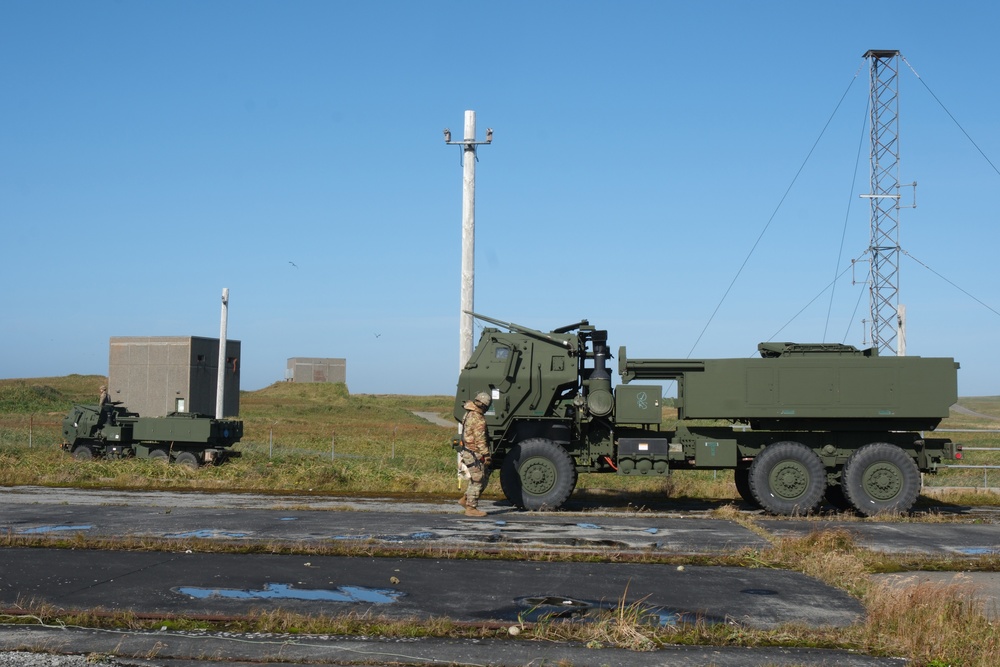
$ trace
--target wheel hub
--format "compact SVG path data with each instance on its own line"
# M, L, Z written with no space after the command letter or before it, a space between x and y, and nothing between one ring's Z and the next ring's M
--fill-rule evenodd
M556 480L557 472L549 460L541 458L531 458L522 465L520 471L522 482L522 488L529 493L535 495L542 495L552 489Z
M769 482L770 490L776 495L784 499L794 499L803 495L808 488L810 476L808 470L797 461L783 461L775 466L769 476Z
M862 483L865 490L872 498L878 501L891 500L899 493L903 485L903 478L900 470L888 462L879 462L866 469L862 477Z

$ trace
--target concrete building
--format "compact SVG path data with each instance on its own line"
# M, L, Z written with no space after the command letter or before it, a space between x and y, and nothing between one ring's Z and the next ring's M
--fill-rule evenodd
M286 381L301 383L319 382L346 383L346 359L338 358L289 358L287 362L285 377Z
M218 378L219 342L218 338L188 337L112 337L110 341L109 390L112 401L121 401L126 408L143 416L162 416L172 412L189 412L215 416ZM239 415L239 370L241 343L237 340L227 340L224 383L224 417L235 417Z

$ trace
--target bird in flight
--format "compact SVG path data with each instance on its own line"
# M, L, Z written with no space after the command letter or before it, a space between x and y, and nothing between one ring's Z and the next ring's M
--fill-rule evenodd
M292 267L297 268L298 268L296 264L293 262L289 260L289 262L287 263L291 264Z

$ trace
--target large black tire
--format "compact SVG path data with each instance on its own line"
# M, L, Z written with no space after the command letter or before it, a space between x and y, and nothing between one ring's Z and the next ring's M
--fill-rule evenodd
M807 514L813 511L823 497L826 486L826 473L823 463L817 454L801 443L787 441L771 444L755 457L750 469L749 479L752 493L763 508L772 514L783 515Z
M199 462L197 458L193 453L186 451L182 451L176 455L175 463L179 465L184 465L194 470L199 469Z
M86 444L78 444L72 451L73 458L79 461L90 461L95 457L92 448Z
M549 440L541 438L532 438L517 444L507 453L500 471L501 486L507 499L516 506L530 510L557 510L568 499L575 487L577 474L574 462L564 448Z
M759 509L761 506L757 499L755 498L751 489L749 480L750 470L749 466L740 466L734 469L734 482L737 490L741 498L754 509Z
M919 469L911 456L897 446L886 443L871 443L854 452L845 464L843 477L846 496L857 511L866 516L873 516L883 512L909 512L920 492L921 484Z
M170 459L168 451L166 449L158 448L154 448L149 450L148 457L150 460L163 463L168 463Z

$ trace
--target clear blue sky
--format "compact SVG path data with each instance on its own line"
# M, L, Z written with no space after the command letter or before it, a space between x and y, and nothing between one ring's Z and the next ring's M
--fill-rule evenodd
M443 145L443 127L461 137L465 109L477 111L480 139L491 126L495 142L478 153L476 310L543 330L588 318L634 357L749 357L761 339L862 343L868 293L847 274L786 327L788 322L869 246L868 141L864 127L868 92L867 49L898 49L993 164L1000 165L996 33L1000 9L987 2L368 2L131 2L7 0L0 5L0 220L2 226L0 378L106 373L111 335L219 335L220 290L230 288L229 336L242 341L242 389L257 389L282 379L287 357L346 357L352 393L452 394L457 379L462 176L459 149ZM905 64L900 79L901 182L919 181L916 209L901 211L901 245L913 257L999 311L997 254L1000 177ZM899 285L909 319L908 353L959 359L961 395L1000 395L999 316L913 260L903 257ZM787 198L777 206L846 89L847 94ZM698 338L775 209L768 229L704 334Z

